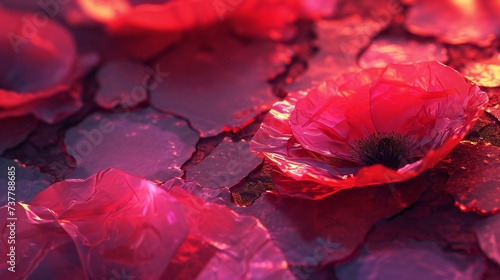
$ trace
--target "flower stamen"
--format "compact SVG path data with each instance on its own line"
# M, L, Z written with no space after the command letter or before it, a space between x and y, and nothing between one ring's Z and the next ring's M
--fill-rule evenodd
M398 169L403 166L414 161L412 158L415 144L406 137L396 132L384 133L379 132L357 141L352 148L353 160L363 165L367 166L377 164L382 164L392 169Z

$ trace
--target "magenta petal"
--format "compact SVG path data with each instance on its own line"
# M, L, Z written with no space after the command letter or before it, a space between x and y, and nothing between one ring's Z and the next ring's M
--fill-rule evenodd
M39 26L35 26L34 22L39 22L38 14L18 12L0 9L0 60L3 64L0 72L0 118L4 118L31 114L46 122L55 123L79 110L82 106L80 95L81 88L78 82L84 74L95 62L93 56L79 58L74 40L67 29L50 18L46 18L46 22Z
M364 239L367 233L377 221L390 217L417 201L426 186L432 184L432 180L425 178L418 178L408 183L399 185L364 188L354 188L339 192L320 200L313 200L265 194L249 207L234 209L239 213L257 217L269 231L276 245L280 247L291 265L320 267L332 262L341 260L352 254ZM292 184L301 184L301 182L292 182Z
M150 108L132 112L112 113L96 113L88 117L76 127L69 130L66 135L65 142L69 155L75 158L77 167L67 178L85 178L92 174L108 168L116 167L138 176L143 176L152 180L164 181L182 174L180 168L191 156L195 150L195 146L199 138L196 132L191 129L185 121L172 116L159 113Z
M480 246L484 253L493 261L500 265L500 215L496 215L487 218L483 220L476 223L475 228L476 235Z
M15 204L16 220L16 275L18 275L18 279L26 278L30 275L53 275L52 279L60 280L67 279L83 280L86 279L85 275L78 258L77 251L71 239L67 234L53 218L53 215L47 209L40 207L30 210L25 208L27 204ZM2 231L1 237L7 240L9 232L7 226L8 209L6 205L0 208L0 216L3 220L0 224ZM0 265L0 277L3 279L12 279L12 272L7 270L9 264L3 261ZM8 252L9 248L7 242L2 242L1 247L1 252ZM45 219L41 221L36 221L36 219Z
M0 10L1 17L0 42L0 59L3 63L3 67L0 71L0 85L5 90L9 90L21 93L27 93L46 90L59 84L65 81L72 72L76 59L76 47L73 39L68 31L62 26L54 21L50 20L40 28L33 24L34 13L21 13L10 11Z
M154 107L166 112L170 112L188 119L190 123L203 137L215 135L223 131L236 130L251 122L257 114L268 109L277 99L273 94L267 80L282 71L285 63L290 61L291 51L283 46L267 41L255 41L250 44L244 44L225 32L207 32L205 41L197 38L180 45L159 60L152 68L163 74L152 87L151 102Z
M260 164L263 162L262 158L256 156L251 153L248 143L243 139L238 142L234 142L229 138L224 138L222 142L208 155L199 163L195 165L186 168L186 180L196 182L204 187L214 189L229 188L235 185L239 182Z
M273 242L266 228L254 217L239 215L229 210L226 206L207 203L189 194L179 186L174 186L169 190L169 194L176 198L183 205L187 221L191 229L190 235L183 245L192 242L198 242L205 245L194 250L188 245L185 251L181 247L176 258L172 261L171 266L164 274L164 276L179 275L192 275L193 271L198 272L197 279L286 279L292 275L287 269L287 263L279 248ZM185 254L193 255L192 263L186 264ZM196 262L196 257L201 258L201 262Z
M81 261L81 265L89 278L97 278L103 276L112 277L113 270L120 271L124 269L131 275L139 275L145 278L158 278L188 233L188 226L182 218L184 214L178 202L164 191L158 188L152 183L140 178L134 177L117 170L108 170L86 180L64 181L53 185L34 199L30 204L25 206L26 212L34 216L43 209L49 210L53 217L42 217L41 221L31 220L31 224L42 224L52 220L59 224L73 241ZM55 238L55 235L49 235L48 238Z
M96 103L100 106L107 109L111 109L117 106L126 107L134 107L147 99L147 92L150 75L147 71L147 66L133 61L114 61L106 64L100 69L97 75L98 82L100 87L96 94L95 99Z
M485 266L481 258L477 256L463 256L459 254L450 252L445 252L432 243L424 241L394 241L392 242L377 244L366 244L363 248L360 256L347 264L340 265L336 270L339 279L370 279L375 280L396 279L403 275L405 279L411 280L430 279L481 279L485 270Z
M18 217L17 226L17 249L22 265L18 268L24 277L32 276L36 272L50 272L54 279L68 279L66 271L72 267L72 279L109 279L123 274L142 279L178 278L191 275L193 279L204 279L211 277L218 279L249 279L253 277L268 279L291 277L282 253L270 240L267 230L254 217L240 216L221 205L206 203L183 190L179 178L168 191L147 180L110 168L84 180L67 180L54 184L34 198L29 204L19 204L16 208ZM1 222L2 238L7 238L7 222ZM1 207L2 221L7 221L7 207ZM7 273L6 265L2 264L0 273ZM64 252L65 260L60 259Z

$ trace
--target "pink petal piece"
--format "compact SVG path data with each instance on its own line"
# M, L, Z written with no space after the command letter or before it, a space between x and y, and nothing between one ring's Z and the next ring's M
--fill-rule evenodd
M500 54L496 53L493 57L482 61L472 62L467 62L461 72L464 76L480 86L487 87L500 87Z
M445 252L432 243L425 241L393 241L393 242L378 244L366 244L363 248L361 254L354 260L346 264L341 265L336 268L337 276L341 279L367 279L374 280L397 279L403 275L405 279L411 280L430 279L428 280L453 279L471 279L481 280L485 270L485 266L481 258L477 256L465 256L455 253L449 252Z
M361 50L368 46L372 38L382 29L386 27L389 22L379 22L372 18L368 19L363 18L358 15L353 15L343 19L327 21L325 20L316 22L316 30L318 38L316 44L319 49L317 53L308 60L308 67L305 73L292 84L287 86L287 90L294 91L303 90L319 84L326 79L334 78L345 72L358 70L357 57Z
M446 43L455 44L472 43L481 46L488 46L495 38L495 36L499 34L500 22L498 15L500 12L500 2L493 0L477 1L467 0L463 1L445 0L441 1L427 0L417 0L411 2L407 15L405 23L408 30L415 34L423 36L435 36L439 40Z
M7 203L8 191L7 193L8 179L7 172L8 168L15 168L15 189L10 196L15 198L15 201L24 202L28 202L39 193L48 187L55 179L51 176L40 172L40 170L34 167L27 167L15 161L0 157L0 170L5 171L5 176L0 177L0 184L5 187L5 191L0 194L0 205L6 205Z
M492 115L498 120L500 121L500 104L498 104L496 105L491 107L487 107L485 111Z
M476 144L463 142L454 149L448 159L452 164L449 168L451 173L450 178L444 189L455 198L457 206L464 211L476 211L484 213L495 212L500 211L500 177L499 173L500 167L500 148L492 145Z
M2 19L0 33L2 50L0 58L3 64L0 74L1 80L0 80L3 90L8 90L20 93L30 93L48 89L55 86L63 81L70 75L73 69L77 54L75 44L69 32L62 26L54 21L48 20L48 22L41 27L34 26L33 19L36 18L35 14L27 13L22 14L17 12L0 10L1 18ZM20 102L17 100L8 100L12 104Z
M428 61L432 60L436 61L445 62L448 60L447 51L442 44L432 42L422 43L414 40L410 40L397 36L385 36L375 39L363 53L359 59L359 64L362 68L379 67L384 67L391 63Z
M213 136L223 131L236 130L251 122L257 114L268 109L277 99L273 94L267 80L283 71L284 64L290 62L291 51L283 46L267 41L256 41L249 43L242 42L222 31L208 32L180 45L160 59L152 68L168 74L151 93L151 102L154 107L166 112L170 112L188 119L193 127L200 132L201 137Z
M292 275L287 269L287 263L282 253L272 240L266 228L254 217L239 215L229 210L226 206L207 203L199 198L193 196L184 190L184 186L174 183L169 190L169 194L176 198L183 206L188 223L191 229L190 235L183 245L165 273L164 277L175 275L188 277L194 273L199 272L197 279L291 279ZM194 253L192 265L186 263L185 255ZM195 251L190 243L199 244L204 242L204 246ZM212 256L208 263L207 256ZM196 260L201 261L197 264Z
M131 61L113 61L104 65L99 71L97 75L98 82L100 87L96 94L95 99L96 103L102 108L109 109L119 106L127 108L134 107L147 99L147 90L149 87L149 80L151 76L146 65Z
M29 204L16 205L17 229L16 249L19 264L16 268L19 275L25 277L50 273L52 279L68 279L68 269L71 269L71 279L110 279L118 275L142 279L162 279L166 277L173 279L190 276L194 279L248 279L252 277L262 279L273 279L291 276L282 254L270 240L267 231L255 218L239 216L224 206L206 203L191 195L175 184L167 191L144 179L136 177L115 169L108 169L85 180L67 180L54 184L34 198ZM1 222L2 238L7 238L8 231L7 222ZM9 264L1 263L0 275L4 276L11 272L6 269ZM0 208L2 221L6 221L7 207Z
M91 174L110 168L119 168L132 174L153 180L164 181L182 174L180 168L191 156L195 150L195 146L199 138L196 132L191 129L185 121L172 116L160 113L148 108L133 112L111 113L95 113L87 118L76 127L69 130L66 134L65 142L69 155L75 158L77 166L73 173L69 174L67 178L85 178Z
M2 61L2 68L0 74L0 118L32 114L47 122L54 123L77 111L81 107L80 94L80 89L75 80L80 77L85 67L77 56L75 43L71 35L64 27L53 20L47 18L45 23L36 25L40 20L35 13L23 13L0 9L0 61Z
M479 244L484 253L493 261L499 265L500 265L500 215L494 215L476 223L475 230Z
M186 180L196 182L206 188L214 189L229 188L235 185L245 177L260 164L262 163L263 159L252 154L248 143L244 139L234 143L230 138L224 138L224 140L207 156L198 164L186 168Z

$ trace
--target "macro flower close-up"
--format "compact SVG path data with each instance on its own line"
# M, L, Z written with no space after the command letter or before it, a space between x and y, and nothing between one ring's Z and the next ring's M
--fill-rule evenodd
M253 150L263 155L275 163L281 171L298 180L313 181L317 185L288 184L280 185L280 190L291 195L315 198L320 198L345 188L397 182L411 179L435 164L450 152L463 138L482 112L488 99L486 94L451 68L437 62L422 62L413 64L390 64L386 67L366 69L356 73L349 73L304 91L292 93L283 101L276 103L252 141Z

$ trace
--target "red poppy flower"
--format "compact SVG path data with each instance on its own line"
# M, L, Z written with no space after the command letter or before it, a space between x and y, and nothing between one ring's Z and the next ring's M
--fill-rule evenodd
M488 98L484 92L453 69L437 62L423 62L412 64L390 64L384 68L373 68L354 73L347 73L334 80L328 80L316 87L305 91L291 93L284 101L278 102L266 117L251 144L253 150L270 159L285 173L294 179L308 182L278 186L282 191L291 195L318 199L345 188L402 181L413 178L439 161L461 141L483 110Z
M80 61L78 56L73 38L65 28L41 13L23 13L0 9L0 60L2 64L0 71L0 119L31 114L44 121L54 123L77 111L81 107L80 92L80 85L75 82L82 74L85 68L84 64L91 61Z

